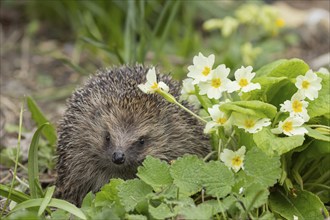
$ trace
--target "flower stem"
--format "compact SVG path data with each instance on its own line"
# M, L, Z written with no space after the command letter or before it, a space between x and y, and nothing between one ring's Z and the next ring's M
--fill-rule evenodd
M330 130L330 127L325 125L321 125L315 124L313 125L307 125L312 128L314 127L317 128L322 128Z
M156 92L162 96L168 101L171 103L173 103L177 105L181 108L195 117L205 123L207 123L207 121L196 114L184 106L176 100L174 96L173 96L167 92L164 91L160 89L156 90Z
M277 123L278 119L282 112L279 111L279 113L278 111L271 125L271 126L273 129L276 123Z
M184 106L180 103L176 101L173 103L177 105L195 117L205 123L207 123L207 121L196 114Z

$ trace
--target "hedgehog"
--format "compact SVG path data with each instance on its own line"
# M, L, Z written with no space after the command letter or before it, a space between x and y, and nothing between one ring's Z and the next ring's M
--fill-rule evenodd
M198 120L182 109L166 100L158 94L146 94L139 90L138 85L146 82L146 73L150 68L140 65L115 67L101 70L94 76L89 78L83 87L76 90L67 101L67 107L58 127L57 165L56 196L80 206L85 195L91 191L95 193L112 178L131 179L136 177L137 167L141 165L147 155L169 162L186 154L193 154L203 158L211 152L208 138L203 133L203 126ZM169 86L172 95L178 99L180 92L179 82L174 80L168 75L158 73L158 78Z

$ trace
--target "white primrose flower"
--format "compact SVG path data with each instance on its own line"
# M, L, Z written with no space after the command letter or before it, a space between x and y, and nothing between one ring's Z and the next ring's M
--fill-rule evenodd
M157 78L155 68L154 66L153 68L149 69L146 76L147 82L144 84L140 84L138 85L139 89L143 91L145 93L154 93L158 90L162 89L163 91L167 92L169 91L169 87L163 82L157 82Z
M188 68L189 72L188 72L187 76L192 78L194 79L193 84L197 84L200 82L204 82L209 79L211 73L215 58L216 57L212 54L207 57L206 57L201 53L200 52L198 56L194 56L193 60L193 64L195 65L190 65Z
M245 155L246 150L245 146L242 146L240 149L234 152L232 150L224 149L223 153L220 154L220 158L228 168L232 168L235 172L238 172L241 168L244 169L244 163L243 163Z
M182 80L182 88L181 92L180 101L187 100L188 102L189 103L195 106L195 108L199 108L201 104L200 103L196 95L195 94L195 89L193 83L192 85L193 79L189 78Z
M223 64L222 64L212 71L209 78L206 82L200 82L199 85L200 90L199 95L205 95L206 93L208 98L213 99L211 98L217 99L221 98L222 94L222 92L226 91L230 88L231 84L231 81L226 77L230 74L230 69L228 68Z
M278 128L271 129L271 132L275 134L278 134L283 133L288 136L299 135L303 135L308 132L304 127L300 127L304 124L304 120L302 118L298 117L289 117L283 121L280 121L278 127Z
M232 90L237 91L237 90L241 90L242 91L238 94L241 95L242 95L243 92L248 92L256 89L260 89L261 87L259 83L252 83L251 81L254 77L255 76L255 72L252 72L253 68L251 66L245 67L242 66L240 69L236 70L234 74L235 76L235 80L237 80L232 83Z
M319 68L320 69L316 72L318 72L324 75L329 75L330 74L329 70L323 67Z
M223 126L227 125L229 120L228 119L227 115L219 109L220 105L215 105L211 107L213 108L208 108L208 111L212 119L212 121L207 122L206 127L205 125L204 133L209 133L212 129L216 127Z
M292 100L286 100L283 104L279 104L281 105L280 111L285 112L289 112L291 117L295 117L296 116L301 117L306 123L310 118L307 112L308 102L304 101L304 95L302 95L299 91L293 95L291 99Z
M300 75L298 76L297 76L295 85L303 95L311 100L313 100L318 97L318 92L321 88L322 87L321 84L322 78L318 77L312 70L310 70L306 72L305 76Z
M237 114L238 113L233 113L235 122L235 125L239 128L241 128L245 130L246 132L251 133L256 133L263 129L262 128L270 125L271 123L269 118L260 118L253 116Z

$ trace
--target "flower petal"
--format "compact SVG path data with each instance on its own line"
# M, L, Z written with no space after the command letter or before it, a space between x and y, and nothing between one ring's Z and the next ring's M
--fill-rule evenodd
M161 88L163 91L168 92L169 91L169 87L163 82L159 82L158 84L159 88Z

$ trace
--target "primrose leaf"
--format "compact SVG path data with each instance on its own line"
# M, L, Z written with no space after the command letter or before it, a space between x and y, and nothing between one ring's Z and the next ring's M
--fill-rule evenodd
M260 184L265 187L269 187L274 185L279 177L280 177L281 172L280 165L280 158L279 156L275 156L271 157L267 155L255 146L254 148L247 152L244 162L244 170L247 175L253 178L255 182Z
M126 214L125 219L130 220L145 220L149 219L145 216L144 215L130 214L131 215L127 215Z
M300 219L305 220L309 219L318 220L323 220L324 218L322 214L322 210L326 216L329 216L328 212L319 198L314 194L310 192L306 191L302 191L298 190L295 197L290 194L288 195L280 190L276 192L271 194L269 199L271 210L276 213L287 219L291 219L296 216Z
M274 62L264 66L257 71L256 74L257 77L267 75L265 76L274 77L280 77L295 78L299 75L303 75L309 70L309 66L303 61L299 59L293 58L295 59L285 60L287 59L278 60Z
M150 205L149 206L149 211L152 216L156 219L167 219L175 216L176 214L172 212L168 205L164 203L162 203L157 207L156 208Z
M263 129L257 133L253 134L253 139L257 146L259 148L269 155L273 155L275 151L276 152L280 155L281 155L293 149L302 145L305 139L303 135L297 135L286 137L279 137L275 135L271 132L269 128L265 128Z
M180 192L188 196L192 195L196 193L201 190L202 186L202 179L201 175L202 169L204 164L202 160L200 159L195 155L186 155L181 158L178 158L172 165L170 171L171 175L174 180L174 184L179 188Z
M303 151L300 153L294 165L295 169L296 169L302 165L299 164L304 164L308 165L309 162L313 160L318 160L322 157L330 154L330 150L329 143L324 141L315 140Z
M232 171L227 168L224 164L219 161L212 161L210 162L205 164L203 168L203 186L204 186L206 190L206 194L216 197L222 198L229 194L231 191L231 189L235 182L234 179L234 175Z
M329 75L319 74L317 75L322 78L321 85L322 85L322 89L319 91L318 98L317 98L314 100L309 102L309 104L307 108L308 113L310 117L311 118L312 118L323 115L330 115L330 92L329 94L330 88L330 80Z
M204 204L212 205L214 214L222 212L224 212L230 208L237 200L234 196L231 195L223 199L215 200L208 200L203 203Z
M221 110L229 114L233 112L242 113L240 114L250 115L262 118L269 118L271 119L276 115L277 111L276 107L270 104L255 100L251 100L253 101L242 101L230 102L222 104L220 107Z
M140 203L146 200L146 196L150 193L152 192L152 188L141 180L137 179L131 179L133 180L128 180L117 187L120 200L126 211L131 211Z
M307 135L314 138L315 139L323 141L330 142L330 137L326 135L324 135L315 129L310 128L309 126L305 126L305 128L306 128L308 132Z
M277 67L283 64L288 61L285 59L281 59L277 60L271 63L267 64L263 66L258 70L256 72L256 76L255 80L258 77L265 76L269 76L267 75L273 71L271 70L273 70Z
M252 81L255 83L259 83L261 87L261 89L252 90L252 91L245 93L243 93L241 97L243 101L244 100L258 100L262 98L268 100L270 100L269 96L273 96L272 95L269 91L273 88L275 87L279 87L282 82L288 78L286 77L273 77L261 76L263 77L256 78Z
M153 189L157 192L161 191L163 188L169 186L173 181L169 171L169 166L166 162L150 156L147 156L143 163L143 166L139 167L138 170L137 176L142 180L149 185L153 187Z
M261 206L266 203L269 195L269 191L268 191L267 187L263 186L258 183L254 183L243 190L243 196L239 199L244 203L245 207L249 210L252 208L257 208Z
M125 210L123 206L120 201L120 199L118 193L118 186L124 183L124 180L120 179L111 179L109 184L104 185L101 190L95 195L95 207L106 207L108 210L111 206L113 215L124 216L125 212ZM105 217L107 215L107 211L105 211L104 213Z
M95 196L95 206L104 206L110 202L110 203L117 202L115 203L120 203L119 200L118 191L117 187L125 182L121 179L111 179L109 184L104 185L101 190L102 191L97 192Z
M211 205L202 203L196 207L186 207L182 208L179 212L179 214L184 216L183 220L184 219L211 219L211 217L215 214Z

